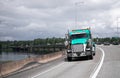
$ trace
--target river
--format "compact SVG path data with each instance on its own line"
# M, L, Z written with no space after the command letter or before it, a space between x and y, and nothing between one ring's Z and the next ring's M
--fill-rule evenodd
M0 61L14 61L24 59L30 57L28 56L33 57L38 55L36 54L26 52L0 52Z

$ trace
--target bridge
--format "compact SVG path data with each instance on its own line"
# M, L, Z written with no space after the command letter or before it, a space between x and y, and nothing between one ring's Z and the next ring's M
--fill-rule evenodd
M23 67L19 67L19 70L17 71L15 71L9 74L6 74L8 75L3 77L8 78L119 78L120 76L119 72L120 72L120 54L120 50L119 45L98 45L97 47L96 54L93 60L89 60L85 58L75 59L73 61L69 62L66 60L66 57L63 50L63 52L60 52L60 54L54 54L50 55L44 56L44 58L41 58L45 61L36 62L28 63L31 65L29 65L25 63L30 61L30 59L24 60L24 65ZM9 69L13 67L14 68L16 67L14 66L9 66ZM54 56L55 59L49 60L51 58L53 58ZM20 64L23 64L23 61L21 61ZM37 58L36 61L41 59ZM61 55L62 56L58 56L60 57L57 56L59 55ZM3 67L5 66L7 65L3 65ZM35 59L31 59L34 60L35 62ZM56 58L55 57L56 56L58 58ZM14 64L16 64L15 62ZM18 64L17 66L19 66ZM3 75L3 72L2 73ZM61 54L62 53L62 55Z

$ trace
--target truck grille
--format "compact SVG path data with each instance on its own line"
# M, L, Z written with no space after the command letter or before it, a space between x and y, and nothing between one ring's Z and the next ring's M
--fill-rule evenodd
M84 46L82 44L78 44L76 45L72 45L71 48L73 52L82 52L84 50Z

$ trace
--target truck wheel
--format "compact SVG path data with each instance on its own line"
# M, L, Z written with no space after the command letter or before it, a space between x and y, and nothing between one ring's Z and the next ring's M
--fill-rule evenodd
M93 58L93 52L91 50L91 55L87 56L89 57L87 58L92 60Z
M93 59L93 55L90 55L89 58L90 59L92 60Z
M72 57L67 57L68 62L69 61L72 61Z
M95 56L95 52L94 51L93 56Z
M95 52L95 46L94 48L93 55L94 57L96 53Z

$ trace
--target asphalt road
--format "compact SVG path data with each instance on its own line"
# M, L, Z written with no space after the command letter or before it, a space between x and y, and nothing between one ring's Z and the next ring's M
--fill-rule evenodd
M102 46L100 47L104 50L105 54L105 57L104 62L99 73L98 74L97 78L120 78L120 45L112 45L108 46Z
M103 60L103 65L101 62L102 57L103 59L103 54L101 50L97 48L96 55L95 55L93 60L87 60L86 58L74 59L74 61L70 62L66 61L65 58L65 57L59 59L45 64L40 65L37 67L20 73L14 74L6 78L120 78L120 73L119 75L120 71L120 46L116 46L110 45L112 46L97 46L103 49L105 54L105 56ZM95 74L97 69L99 69L97 75L96 73L96 77ZM101 65L100 69L99 70L100 63Z

